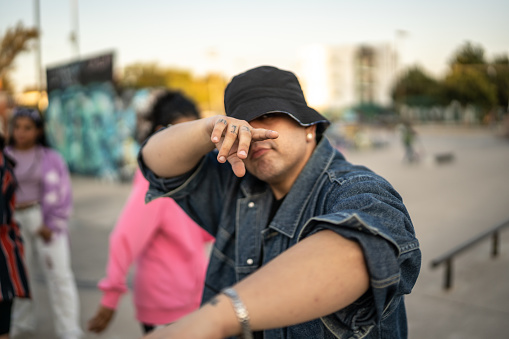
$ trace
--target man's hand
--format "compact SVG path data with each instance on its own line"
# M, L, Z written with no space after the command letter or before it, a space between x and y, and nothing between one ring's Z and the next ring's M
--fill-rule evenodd
M97 311L94 317L89 320L88 325L88 330L95 333L99 333L105 330L109 324L114 315L115 310L105 307L101 305Z
M218 116L211 120L212 126L211 140L219 151L217 158L219 162L223 163L228 160L232 166L233 172L237 177L241 177L245 175L245 166L243 160L247 158L251 143L268 139L275 139L279 136L278 132L261 128L254 128L246 121L224 116Z

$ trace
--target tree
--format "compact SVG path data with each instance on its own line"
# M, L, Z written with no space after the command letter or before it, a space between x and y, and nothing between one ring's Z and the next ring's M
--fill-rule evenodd
M509 110L509 58L507 54L495 57L488 71L488 74L496 86L497 90L497 105Z
M462 67L462 65L455 65L447 75L445 78L444 83L446 96L451 100L457 100L463 105L472 104L480 108L485 112L493 107L497 101L496 93L497 93L495 85L491 83L485 73L473 67Z
M436 80L429 76L418 66L413 66L407 70L403 76L398 80L392 91L392 97L394 101L400 104L405 104L411 106L432 106L440 103L443 101L441 95L441 84Z
M478 66L487 64L484 58L484 48L480 45L475 45L468 41L466 43L458 48L456 52L451 59L450 64L452 66L459 64L464 65L473 65Z
M502 65L509 66L509 58L507 54L503 54L495 57L493 63L495 65Z
M12 84L8 79L8 74L13 68L13 63L16 57L21 53L27 51L32 47L28 43L34 39L38 38L39 34L37 28L25 28L22 23L18 23L14 28L8 28L5 33L0 39L0 90L4 89L12 90ZM10 88L6 88L8 84Z
M466 42L465 44L459 47L453 56L450 63L450 69L444 80L445 95L449 101L456 100L464 106L470 104L476 106L481 112L481 120L497 103L497 89L494 83L489 76L489 66L484 57L484 50L481 45L476 45L470 42Z
M226 81L222 76L215 74L209 74L204 77L195 77L190 71L186 70L171 68L163 68L154 63L136 63L125 67L122 77L119 82L122 87L142 88L159 87L181 91L191 98L200 106L200 110L205 113L209 111L216 114L223 111L223 92L226 85Z
M126 87L142 88L151 87L162 87L166 86L166 79L164 70L155 63L135 63L124 68L123 76L120 82L121 86Z

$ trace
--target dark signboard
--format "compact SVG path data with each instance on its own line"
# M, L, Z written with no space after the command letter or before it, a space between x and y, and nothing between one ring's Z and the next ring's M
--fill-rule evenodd
M109 53L98 56L77 61L51 68L47 68L46 72L47 78L47 91L48 93L56 89L63 89L75 85L86 85L95 82L111 82L113 79L113 53Z

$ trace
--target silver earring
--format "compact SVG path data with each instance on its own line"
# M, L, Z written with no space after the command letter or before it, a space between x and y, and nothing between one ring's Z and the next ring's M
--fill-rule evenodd
M307 135L307 139L310 140L313 138L313 134L312 133L308 133Z

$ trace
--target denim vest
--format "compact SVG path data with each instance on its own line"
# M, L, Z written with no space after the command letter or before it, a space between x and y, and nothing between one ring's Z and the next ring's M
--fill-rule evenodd
M358 242L363 250L370 277L370 288L363 296L347 307L327 316L297 325L264 331L264 339L292 338L407 338L407 324L403 295L410 293L419 273L421 258L419 247L410 218L400 196L388 182L365 167L352 165L336 150L332 147L326 138L322 138L316 149L268 226L268 216L273 199L269 186L248 173L242 178L236 178L228 164L221 164L216 161L217 152L210 152L190 174L176 178L158 178L144 165L140 154L139 161L142 171L151 184L146 196L147 201L163 196L171 196L195 221L216 238L207 273L203 302L207 301L226 287L236 283L304 238L325 229L331 230L344 237Z

